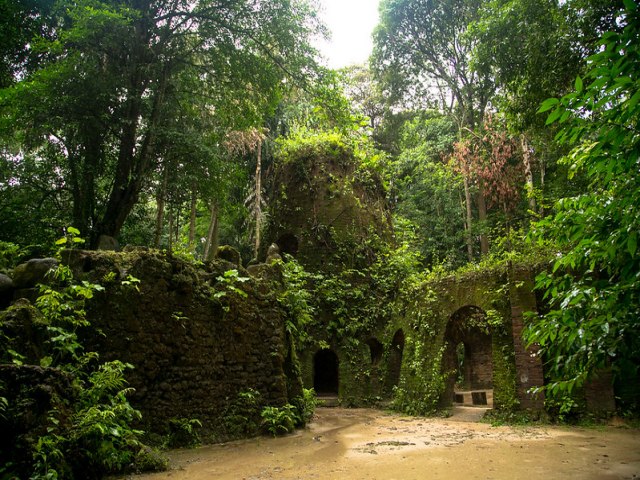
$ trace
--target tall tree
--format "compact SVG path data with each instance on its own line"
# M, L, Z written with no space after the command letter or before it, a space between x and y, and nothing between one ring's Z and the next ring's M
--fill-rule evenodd
M223 113L229 118L235 116L252 121L271 110L279 98L285 76L296 80L313 67L313 51L308 42L317 29L314 11L305 0L261 2L257 0L227 1L202 0L190 2L134 0L97 3L87 0L72 2L58 0L52 16L55 25L53 38L28 44L24 48L42 51L42 59L33 71L21 70L18 82L3 93L2 108L8 123L28 131L31 141L22 143L25 150L53 142L60 145L66 161L61 166L72 192L74 223L81 229L90 230L94 242L100 234L117 235L148 181L160 155L158 138L165 118L179 115L185 105L172 101L186 87L194 94L205 93L208 98L207 115L219 115L224 108L234 109ZM190 72L190 82L184 83L185 72Z
M617 29L614 13L622 7L622 0L492 0L485 2L479 19L471 25L470 30L477 39L473 54L473 67L493 77L498 88L492 102L500 112L512 134L518 137L529 193L529 210L538 214L534 191L543 191L546 169L555 167L556 161L566 149L554 141L537 110L542 101L550 97L563 95L571 89L575 76L582 72L585 57L594 51L597 39L604 30Z
M438 112L424 112L412 120L405 123L401 131L400 152L397 159L391 162L389 174L391 178L388 182L396 216L404 217L414 225L419 243L416 248L422 253L425 263L429 266L440 263L452 268L457 267L465 262L463 228L464 214L464 201L461 202L462 176L447 166L446 161L450 155L452 146L457 136L456 126L450 118Z
M419 94L433 100L436 106L454 115L461 126L472 129L482 122L487 104L494 90L491 76L472 68L471 55L476 41L468 30L469 25L478 19L482 0L382 0L380 7L380 22L374 33L374 51L371 64L382 84L406 94ZM402 82L387 80L402 78Z
M465 132L474 131L482 123L488 103L494 92L493 78L485 71L472 68L472 53L477 41L469 31L469 26L480 18L482 0L382 0L380 7L380 22L374 34L375 43L372 63L379 79L393 90L422 95L440 110L448 112L457 122L461 140ZM465 178L466 184L476 181L477 187L476 201L479 220L484 223L487 217L484 187L482 179ZM488 241L486 235L481 233L481 249L483 254L488 253ZM467 212L471 211L469 188L468 184L466 189ZM471 218L467 218L467 228L471 228Z

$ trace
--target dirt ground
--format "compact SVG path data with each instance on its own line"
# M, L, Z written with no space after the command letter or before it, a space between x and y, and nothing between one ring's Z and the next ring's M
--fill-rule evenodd
M579 428L537 427L496 427L476 422L484 411L470 407L459 407L449 419L412 418L375 410L330 408L318 409L316 419L304 430L285 437L275 438L264 437L241 441L169 452L173 467L170 471L157 474L136 476L134 480L187 479L191 480L230 479L237 480L296 479L365 479L369 480L456 479L464 480L479 479L640 479L640 431L621 427Z

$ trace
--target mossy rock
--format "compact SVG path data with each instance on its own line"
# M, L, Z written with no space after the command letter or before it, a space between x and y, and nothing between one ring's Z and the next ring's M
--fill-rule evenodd
M220 246L217 250L216 254L216 258L218 258L229 262L233 264L238 268L242 267L241 266L241 258L240 254L238 250L230 246Z

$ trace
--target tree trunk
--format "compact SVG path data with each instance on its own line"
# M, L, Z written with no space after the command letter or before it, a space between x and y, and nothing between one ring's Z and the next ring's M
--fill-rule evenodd
M188 238L189 248L190 251L193 251L195 246L195 240L196 218L197 197L197 193L195 181L192 186L192 192L190 210L189 236Z
M101 162L102 142L100 127L88 118L88 124L81 126L78 135L84 148L64 144L69 151L70 180L73 203L73 226L92 242L95 234L92 230L95 212L95 181Z
M160 119L161 108L163 104L168 74L166 67L160 76L154 96L150 115L146 122L146 130L143 135L139 146L137 140L140 135L139 127L143 101L142 97L147 85L140 80L142 76L138 73L132 84L134 85L127 111L125 126L122 132L113 186L106 207L105 212L96 229L96 237L93 245L101 234L117 237L126 219L137 202L139 194L150 171L154 154L156 128Z
M485 230L486 228L487 212L486 203L484 195L484 187L482 182L480 179L478 186L477 202L478 208L478 218L481 228L480 239L481 255L483 256L488 254L489 250L489 242L488 237Z
M157 212L155 229L154 242L154 247L159 249L162 234L164 219L165 202L167 185L168 177L168 165L165 164L163 170L163 177L162 182L158 191L156 199L157 205Z
M534 214L537 213L535 196L534 195L534 190L533 175L532 171L530 147L527 139L524 133L520 137L522 150L523 154L523 161L525 177L527 188L528 198L529 204L529 208Z
M257 258L260 246L261 223L262 213L261 180L261 163L262 141L260 141L257 148L257 157L255 179L255 235L254 254L254 258Z
M471 196L469 182L467 176L463 174L465 196L466 214L466 220L465 224L466 232L466 239L468 259L471 263L473 260L473 250L472 233L471 233L473 218L472 219Z
M211 214L209 227L203 257L205 261L209 261L213 259L217 251L218 245L218 210L217 203L214 202L211 207Z
M169 224L168 233L169 231L168 238L168 250L170 254L173 250L173 232L174 218L174 214L173 210L170 205L169 208Z

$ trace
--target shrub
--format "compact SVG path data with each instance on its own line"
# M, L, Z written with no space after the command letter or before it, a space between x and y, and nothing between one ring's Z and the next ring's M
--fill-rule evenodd
M171 419L169 423L170 433L167 439L166 446L170 448L194 447L200 445L200 439L196 429L202 427L202 423L197 419L178 418L176 419Z
M303 389L303 393L302 397L298 397L293 401L298 411L296 425L302 427L309 423L313 416L318 403L318 399L315 391L312 387L311 389Z
M262 422L262 426L266 431L275 436L292 432L295 428L297 418L296 409L292 404L287 404L282 407L267 406L261 411Z

